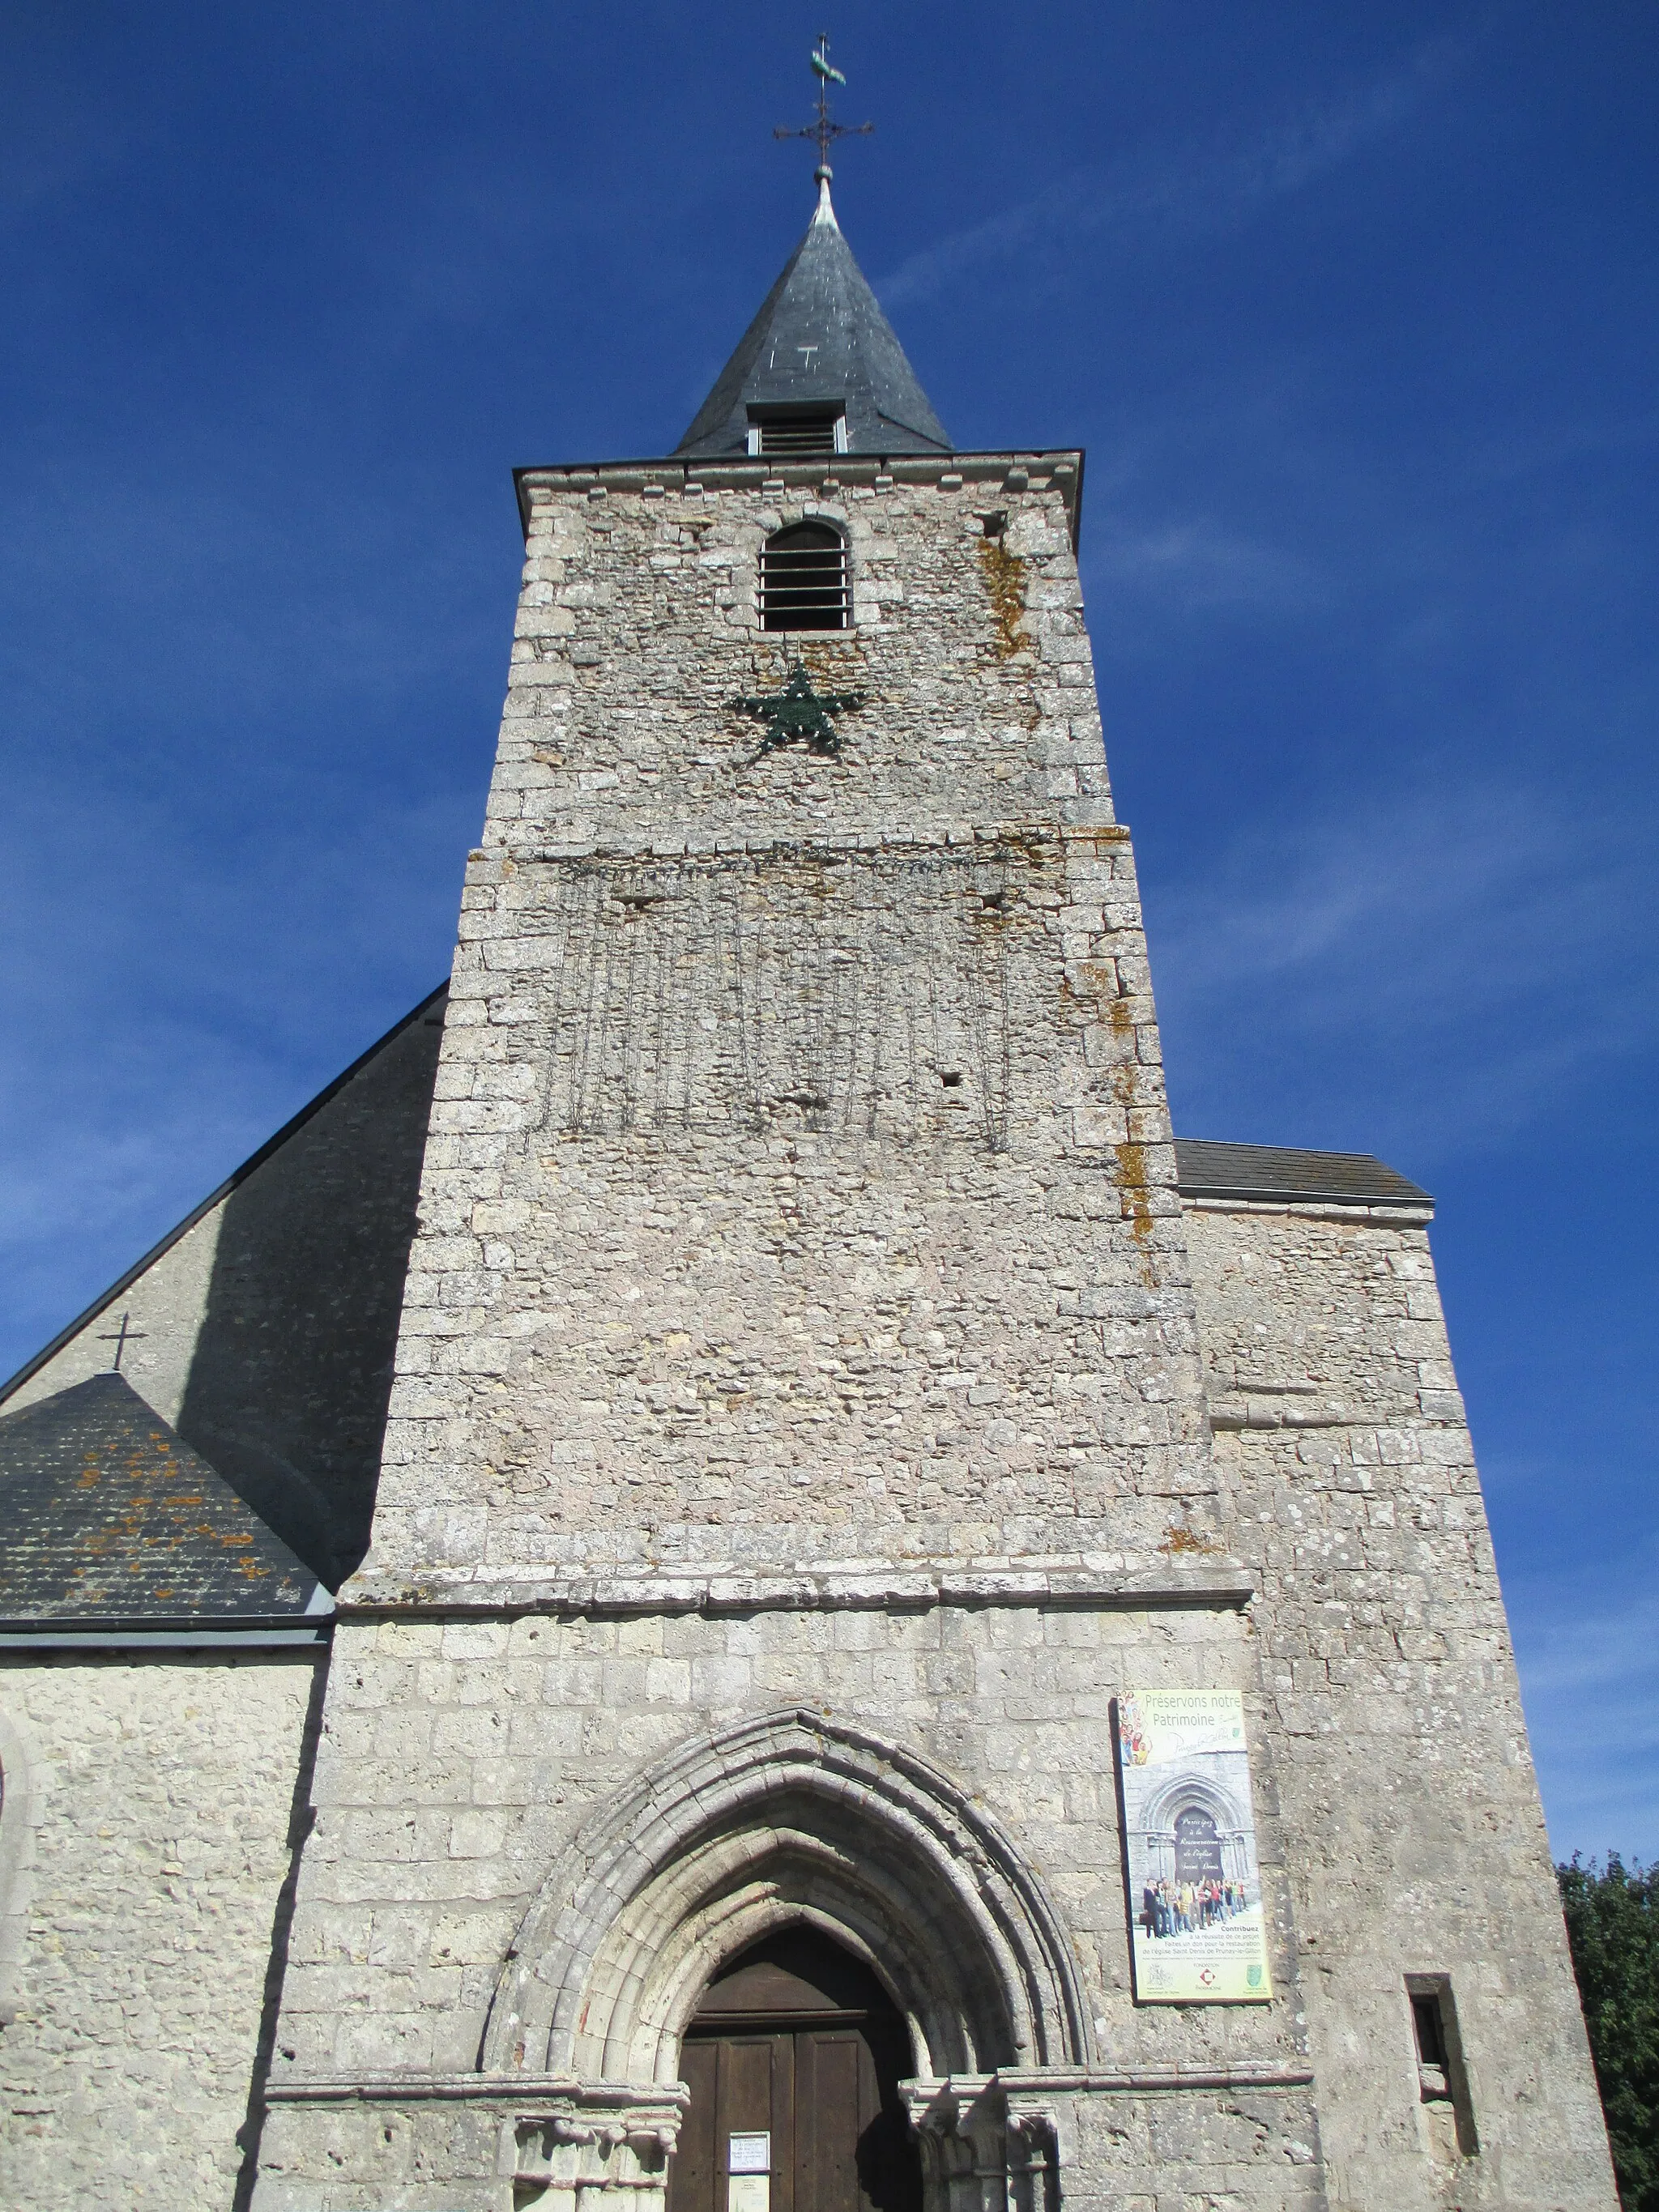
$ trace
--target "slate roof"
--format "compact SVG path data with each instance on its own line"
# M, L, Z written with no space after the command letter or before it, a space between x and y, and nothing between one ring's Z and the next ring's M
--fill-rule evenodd
M954 450L838 227L825 185L816 216L677 449L678 455L738 455L746 452L750 407L843 403L849 453L886 454L949 453Z
M147 1358L165 1346L159 1366L183 1376L173 1430L327 1589L336 1589L367 1551L447 987L441 984L330 1085L0 1389L0 1419L25 1388L60 1389L109 1366L108 1332L91 1341L95 1321L134 1285L138 1353L125 1364L135 1389L148 1389ZM170 1271L173 1249L215 1212L205 1300L195 1314ZM0 1553L6 1542L4 1504L0 1503Z
M0 1626L69 1622L140 1627L184 1620L240 1627L302 1618L318 1588L318 1579L118 1374L95 1376L0 1419Z
M1433 1205L1430 1194L1370 1155L1253 1146L1178 1138L1175 1139L1178 1188L1184 1195L1249 1199L1284 1199L1355 1204L1375 1203L1419 1206Z

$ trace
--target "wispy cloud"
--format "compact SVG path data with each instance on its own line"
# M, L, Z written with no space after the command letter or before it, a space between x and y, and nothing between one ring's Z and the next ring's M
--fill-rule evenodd
M1553 1845L1559 1856L1618 1850L1627 1859L1659 1859L1659 1596L1650 1587L1620 1596L1599 1577L1595 1585L1553 1576L1548 1580L1512 1582L1506 1591L1534 1756L1549 1815Z
M1220 1108L1248 1118L1256 1092L1284 1111L1284 1066L1303 1067L1297 1096L1313 1103L1320 1082L1379 1117L1376 1141L1409 1141L1419 1158L1522 1128L1612 1058L1650 1047L1659 1031L1650 961L1655 900L1648 858L1652 825L1638 817L1566 819L1537 793L1468 785L1443 790L1365 794L1340 813L1316 809L1249 830L1194 875L1148 886L1154 953L1165 1024L1182 1038L1172 1061L1187 1083L1187 1121L1195 1133L1246 1134L1207 1126Z
M1455 48L1444 40L1425 44L1408 62L1344 98L1312 105L1229 149L1187 145L1073 170L1036 195L910 256L874 287L885 306L893 307L932 297L969 270L1035 250L1050 251L1108 231L1146 245L1180 235L1221 234L1248 224L1261 210L1305 189L1400 128L1454 65Z
M1125 590L1146 592L1185 613L1237 606L1271 612L1302 612L1324 606L1332 599L1333 583L1306 556L1261 538L1237 532L1211 516L1191 516L1138 531L1109 515L1105 520L1105 540L1091 547L1090 571L1111 590L1116 604Z

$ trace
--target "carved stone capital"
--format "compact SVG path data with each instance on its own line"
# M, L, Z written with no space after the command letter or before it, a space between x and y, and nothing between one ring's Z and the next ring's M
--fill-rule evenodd
M675 2148L688 2094L683 2085L576 2082L544 2099L524 2100L501 2128L496 2171L513 2180L514 2207L543 2207L543 2212L589 2212L586 2201L593 2191L660 2194L665 2188L669 2160Z
M1055 2112L1025 2097L1012 2098L997 2075L954 2076L941 2082L913 2082L904 2086L905 2100L921 2148L927 2212L1054 2212L1059 2203L1060 2130Z

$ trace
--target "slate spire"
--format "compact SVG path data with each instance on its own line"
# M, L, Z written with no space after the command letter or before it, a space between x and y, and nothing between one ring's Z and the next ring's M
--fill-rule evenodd
M819 204L808 228L677 449L678 455L738 457L754 450L819 450L796 441L838 417L842 425L826 450L880 454L950 453L953 448L840 230L830 198L829 173L819 169Z

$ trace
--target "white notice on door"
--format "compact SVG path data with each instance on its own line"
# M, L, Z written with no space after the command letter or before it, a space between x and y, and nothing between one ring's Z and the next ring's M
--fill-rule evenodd
M769 2212L770 2174L738 2173L729 2176L727 2212Z
M771 2162L769 2131L753 2131L744 2133L733 2133L729 2136L728 2173L734 2175L764 2175L769 2173Z
M753 2131L731 2134L728 2139L728 2184L727 2212L770 2212L770 2131Z

